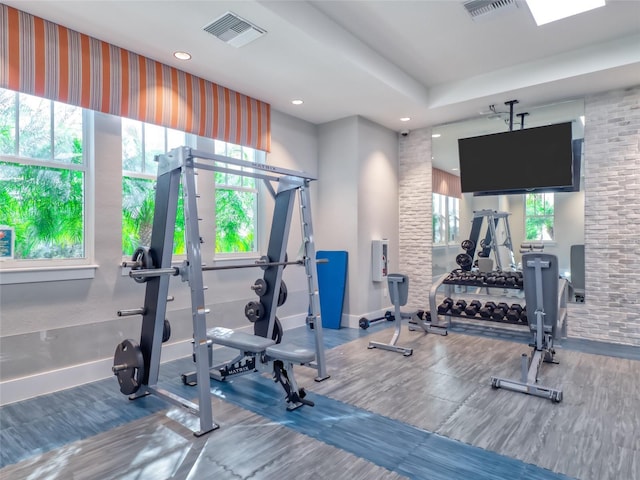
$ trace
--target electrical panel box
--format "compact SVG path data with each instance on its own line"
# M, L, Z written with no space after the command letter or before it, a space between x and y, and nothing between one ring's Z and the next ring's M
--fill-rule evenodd
M388 239L384 239L380 240L372 240L372 280L375 282L381 282L387 277L388 271Z

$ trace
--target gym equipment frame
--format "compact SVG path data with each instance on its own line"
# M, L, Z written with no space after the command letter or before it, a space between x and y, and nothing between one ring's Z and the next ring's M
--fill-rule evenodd
M529 313L530 317L535 317L535 321L529 323L530 330L533 334L532 353L529 359L525 353L521 358L521 381L491 376L491 388L502 388L550 399L554 403L562 402L563 394L562 390L542 386L537 384L538 376L542 363L555 363L554 358L555 352L553 344L555 338L566 335L566 315L567 283L566 279L559 279L558 272L558 261L555 255L540 253L526 253L522 255L525 296L528 305L535 306L535 310ZM558 324L562 326L560 335Z
M472 227L470 232L469 239L462 242L462 248L466 251L456 256L456 261L461 268L468 271L471 270L477 246L479 246L478 257L484 257L488 258L493 251L497 270L502 271L503 267L498 247L502 246L508 249L511 270L515 270L515 261L508 218L511 213L505 212L500 212L488 209L484 210L474 211L474 217L472 221ZM500 245L497 240L497 227L502 218L504 225L505 241ZM486 218L487 224L487 228L485 238L478 243L483 223Z
M414 322L409 326L410 330L415 330L415 324L421 327L425 333L436 333L445 336L448 334L447 329L442 327L432 326L429 323L417 318L417 315L411 314L403 314L399 308L407 303L408 297L409 279L407 275L401 274L389 274L387 277L390 298L394 306L394 315L395 329L393 337L388 344L374 341L370 341L368 345L369 349L377 348L401 353L405 356L411 356L413 352L413 348L398 346L397 344L401 331L402 318L413 318Z
M258 366L272 366L275 380L280 382L287 393L287 401L300 406L305 393L297 390L292 368L292 363L304 363L317 369L316 381L327 379L317 279L316 259L310 205L309 183L316 179L302 172L217 155L180 146L167 154L155 156L158 164L154 215L150 246L139 248L134 257L130 276L140 283L146 283L144 307L123 312L142 315L140 344L126 339L116 348L113 371L118 378L121 391L132 400L152 393L198 416L200 429L193 434L200 436L218 428L214 422L211 403L210 376L212 343L224 344L218 330L207 331L204 289L202 272L220 267L203 267L200 246L202 242L199 230L196 198L195 169L201 169L238 174L263 180L275 203L267 255L255 264L238 266L256 266L263 269L267 291L261 299L265 314L254 322L254 335L230 331L226 336L230 345L252 353ZM196 366L195 377L198 387L198 404L157 387L170 277L178 275L190 285L193 329L193 354ZM272 338L283 335L276 314L283 269L287 265L286 248L296 191L299 195L304 247L304 256L300 262L305 267L308 286L310 315L315 325L315 351L279 345ZM184 202L186 260L179 266L171 266L175 224L181 183ZM242 167L242 171L221 166L217 162ZM277 193L270 182L278 182Z

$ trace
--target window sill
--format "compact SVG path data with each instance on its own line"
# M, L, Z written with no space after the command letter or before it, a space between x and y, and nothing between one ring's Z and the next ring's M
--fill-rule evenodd
M93 264L88 265L64 266L49 267L17 268L0 270L0 285L32 283L73 280L92 279L95 277L95 272L99 265Z

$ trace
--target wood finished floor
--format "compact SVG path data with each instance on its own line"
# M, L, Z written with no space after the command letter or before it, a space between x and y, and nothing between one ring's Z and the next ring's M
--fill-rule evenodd
M515 379L520 378L520 355L531 350L526 345L453 333L444 337L403 330L398 345L414 348L411 358L392 352L366 348L369 340L388 342L392 334L391 328L327 351L327 364L342 366L332 370L332 381L311 385L308 371L301 370L297 378L313 391L448 437L582 480L640 480L640 362L558 349L556 357L560 365L543 364L539 384L564 389L564 401L554 405L548 400L500 389L492 390L489 379L491 375Z
M415 349L409 358L393 352L367 349L368 340L389 341L393 329L371 329L371 334L327 350L327 362L332 378L319 384L313 381L314 371L300 367L296 371L297 381L308 390L312 400L314 392L440 435L583 480L631 480L640 479L640 362L558 349L559 365L544 365L539 383L565 389L562 404L505 390L491 390L489 376L520 377L520 355L530 349L523 344L453 333L445 337L403 330L399 344ZM171 408L0 469L0 479L152 479L169 478L192 479L393 479L407 478L359 457L214 397L214 416L222 429L200 438L193 437L189 428L196 428L196 419L178 409Z

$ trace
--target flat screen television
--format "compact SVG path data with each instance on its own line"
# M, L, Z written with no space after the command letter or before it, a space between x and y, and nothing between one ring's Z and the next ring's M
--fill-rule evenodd
M467 138L458 139L461 184L462 192L480 195L510 194L541 191L578 191L580 186L581 141L572 141L572 133L571 122Z

